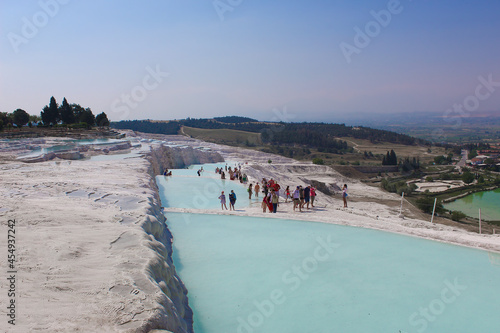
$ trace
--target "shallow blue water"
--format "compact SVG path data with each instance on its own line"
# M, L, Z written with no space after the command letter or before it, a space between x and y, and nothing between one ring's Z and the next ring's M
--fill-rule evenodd
M69 150L75 148L75 145L71 144L67 144L69 145L56 145L51 147L45 148L35 149L29 153L23 154L18 157L20 158L34 157L51 152L55 152L63 150Z
M119 153L104 155L106 154L92 156L90 157L90 161L109 161L122 160L128 158L137 158L142 156L143 155L137 152L131 152L129 153L125 153L121 154Z
M190 305L194 310L195 329L196 333L318 332L497 332L500 325L498 313L500 309L500 256L483 251L379 231L320 223L286 220L218 215L167 213L167 224L174 237L174 262L179 275L187 287ZM160 186L163 205L173 207L188 202L197 188L204 189L206 182L217 183L221 180L186 175L172 178ZM213 208L220 208L216 200Z
M500 266L494 265L486 252L378 231L318 223L287 220L212 215L169 213L167 223L174 236L174 261L179 275L189 290L189 301L195 316L195 332L400 332L497 332L500 322L498 314L500 294Z
M172 169L172 176L157 176L156 181L160 191L161 202L164 207L207 209L214 209L221 208L219 197L223 190L226 196L226 205L229 210L229 194L232 190L235 192L237 199L235 206L236 210L240 208L248 207L251 203L258 204L262 198L262 194L259 201L253 195L250 201L248 197L248 184L244 185L235 180L231 181L228 175L226 180L221 180L219 175L214 172L215 168L225 164L205 164L204 171L201 176L196 175L200 166L196 165L186 169Z

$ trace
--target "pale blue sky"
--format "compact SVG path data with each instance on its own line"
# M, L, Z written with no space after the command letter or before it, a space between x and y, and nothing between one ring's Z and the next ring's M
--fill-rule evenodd
M496 0L461 1L415 0L393 1L365 0L344 1L182 0L121 1L63 0L16 1L0 0L0 111L11 112L18 107L37 115L53 95L59 103L65 96L69 102L92 108L95 114L105 111L110 119L166 119L236 115L255 117L262 120L330 121L362 113L386 113L424 111L440 113L475 94L479 75L500 83L500 2ZM474 108L473 112L500 111L500 86ZM372 28L369 46L355 43L355 26L364 31L367 25ZM395 10L385 27L376 22L370 11L380 12L389 8ZM348 62L340 46L342 42L358 48ZM289 116L280 119L284 109ZM149 72L159 71L155 79Z

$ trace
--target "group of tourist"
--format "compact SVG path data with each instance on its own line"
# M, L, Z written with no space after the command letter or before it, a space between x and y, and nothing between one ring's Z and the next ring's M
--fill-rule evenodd
M276 213L279 205L279 196L284 197L286 204L289 198L293 204L293 211L305 209L315 208L314 203L316 196L316 188L311 185L305 187L298 185L292 193L289 185L280 193L281 187L272 177L269 181L264 177L261 182L254 185L250 183L247 190L250 200L254 192L255 198L258 198L262 188L263 198L261 205L264 213L268 211L271 213ZM246 174L241 172L241 165L235 165L234 168L226 164L225 168L218 166L215 170L216 173L221 175L221 179L225 179L225 172L229 172L230 180L238 180L242 183L246 183L248 179ZM229 197L229 201L230 210L235 210L236 195L232 189ZM347 209L347 183L342 188L343 207ZM222 210L227 209L226 198L223 190L221 194L218 198L220 201ZM173 173L166 168L163 174L165 176L171 176ZM199 177L204 171L202 166L197 172Z
M268 209L270 213L276 213L279 203L279 199L281 186L271 178L268 182L264 177L261 182L264 196L261 206L264 213ZM259 184L257 182L256 187L260 190ZM256 192L256 197L258 197L258 191L254 191ZM251 184L249 188L249 192L250 194Z
M235 204L237 198L236 197L236 193L235 195L234 190L231 190L231 192L229 195L230 206L230 210L235 210L234 204ZM224 210L224 207L227 211L226 201L226 197L224 193L224 191L222 191L220 196L217 198L220 199L221 205L221 209Z
M292 195L293 205L294 212L298 206L300 213L302 210L306 205L306 209L310 209L309 205L311 204L311 208L314 207L314 202L316 195L316 190L317 189L310 185L305 187L297 186Z
M225 168L219 167L221 168L217 167L214 172L221 175L221 179L226 179L226 171L229 175L230 180L239 180L240 182L241 183L246 184L248 179L246 174L241 173L241 165L236 166L236 164L233 169L230 165L229 168L227 164L226 164Z
M289 185L285 190L281 190L281 186L272 178L268 180L264 177L261 182L254 185L250 183L247 190L250 200L254 194L257 199L259 197L259 193L263 193L263 198L261 205L264 213L268 211L271 213L276 213L279 206L279 200L280 196L284 198L286 204L289 198L293 204L293 211L297 211L301 212L305 209L311 209L315 207L314 204L317 194L315 186L309 185L304 187L299 184L292 193ZM248 181L246 175L241 173L241 166L232 168L226 165L225 169L217 167L215 172L221 174L221 178L224 179L226 170L230 175L230 179L235 180L239 179L241 183ZM236 195L232 189L229 196L230 204L230 210L235 210L234 205L236 201ZM342 189L342 195L344 208L347 208L347 186L345 183ZM219 198L222 210L227 209L226 202L226 197L223 190Z

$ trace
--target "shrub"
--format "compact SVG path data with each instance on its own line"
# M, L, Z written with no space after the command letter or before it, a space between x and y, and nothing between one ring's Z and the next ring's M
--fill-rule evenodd
M313 164L322 165L324 164L324 160L320 158L314 158L312 161Z
M474 180L474 176L471 172L467 171L465 171L462 175L462 181L463 179L464 183L469 184L473 182Z
M86 128L88 127L87 123L81 122L83 123L77 123L68 125L69 128L77 129L80 128Z
M423 211L424 212L428 213L432 213L433 208L434 204L434 198L429 196L425 196L416 200L417 207ZM440 213L444 211L444 209L441 202L438 200L436 204L436 212Z
M451 216L452 220L457 222L466 217L466 216L463 212L459 211L452 211Z
M425 180L428 182L433 182L434 181L433 177L429 176L428 177L427 176Z

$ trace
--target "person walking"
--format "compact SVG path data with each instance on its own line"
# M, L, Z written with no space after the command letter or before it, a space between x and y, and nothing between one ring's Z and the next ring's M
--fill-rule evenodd
M301 209L302 209L305 203L304 200L304 190L302 186L299 186L299 191L300 205L300 211L302 211Z
M251 182L250 184L247 191L248 191L249 197L249 199L251 199L253 191L252 185L253 186Z
M260 187L258 181L254 187L255 197L257 198L259 197L259 193Z
M271 198L273 209L273 213L276 213L279 201L279 197L275 190L274 192L273 190L272 194L272 198Z
M347 190L347 186L348 185L344 184L342 192L343 204L344 202L344 208L347 208L347 197L348 195Z
M314 204L315 199L316 195L316 188L311 185L310 188L311 205L311 207L315 207Z
M310 199L310 186L307 186L304 190L304 201L306 205L307 203L307 207L305 208L309 209Z
M300 202L300 192L299 187L298 185L296 189L293 193L293 211L295 211L297 206L299 206L299 210L301 211Z
M266 213L267 207L267 198L265 195L261 204L262 210L263 208L263 213Z
M272 190L271 190L266 197L267 197L267 200L269 213L272 213L273 212L272 195L274 191Z
M287 203L287 200L290 198L291 199L290 189L289 186L287 186L285 192L285 203Z
M221 205L221 209L224 210L224 207L227 211L226 201L226 197L224 193L224 191L222 191L220 196L217 198L220 199Z

